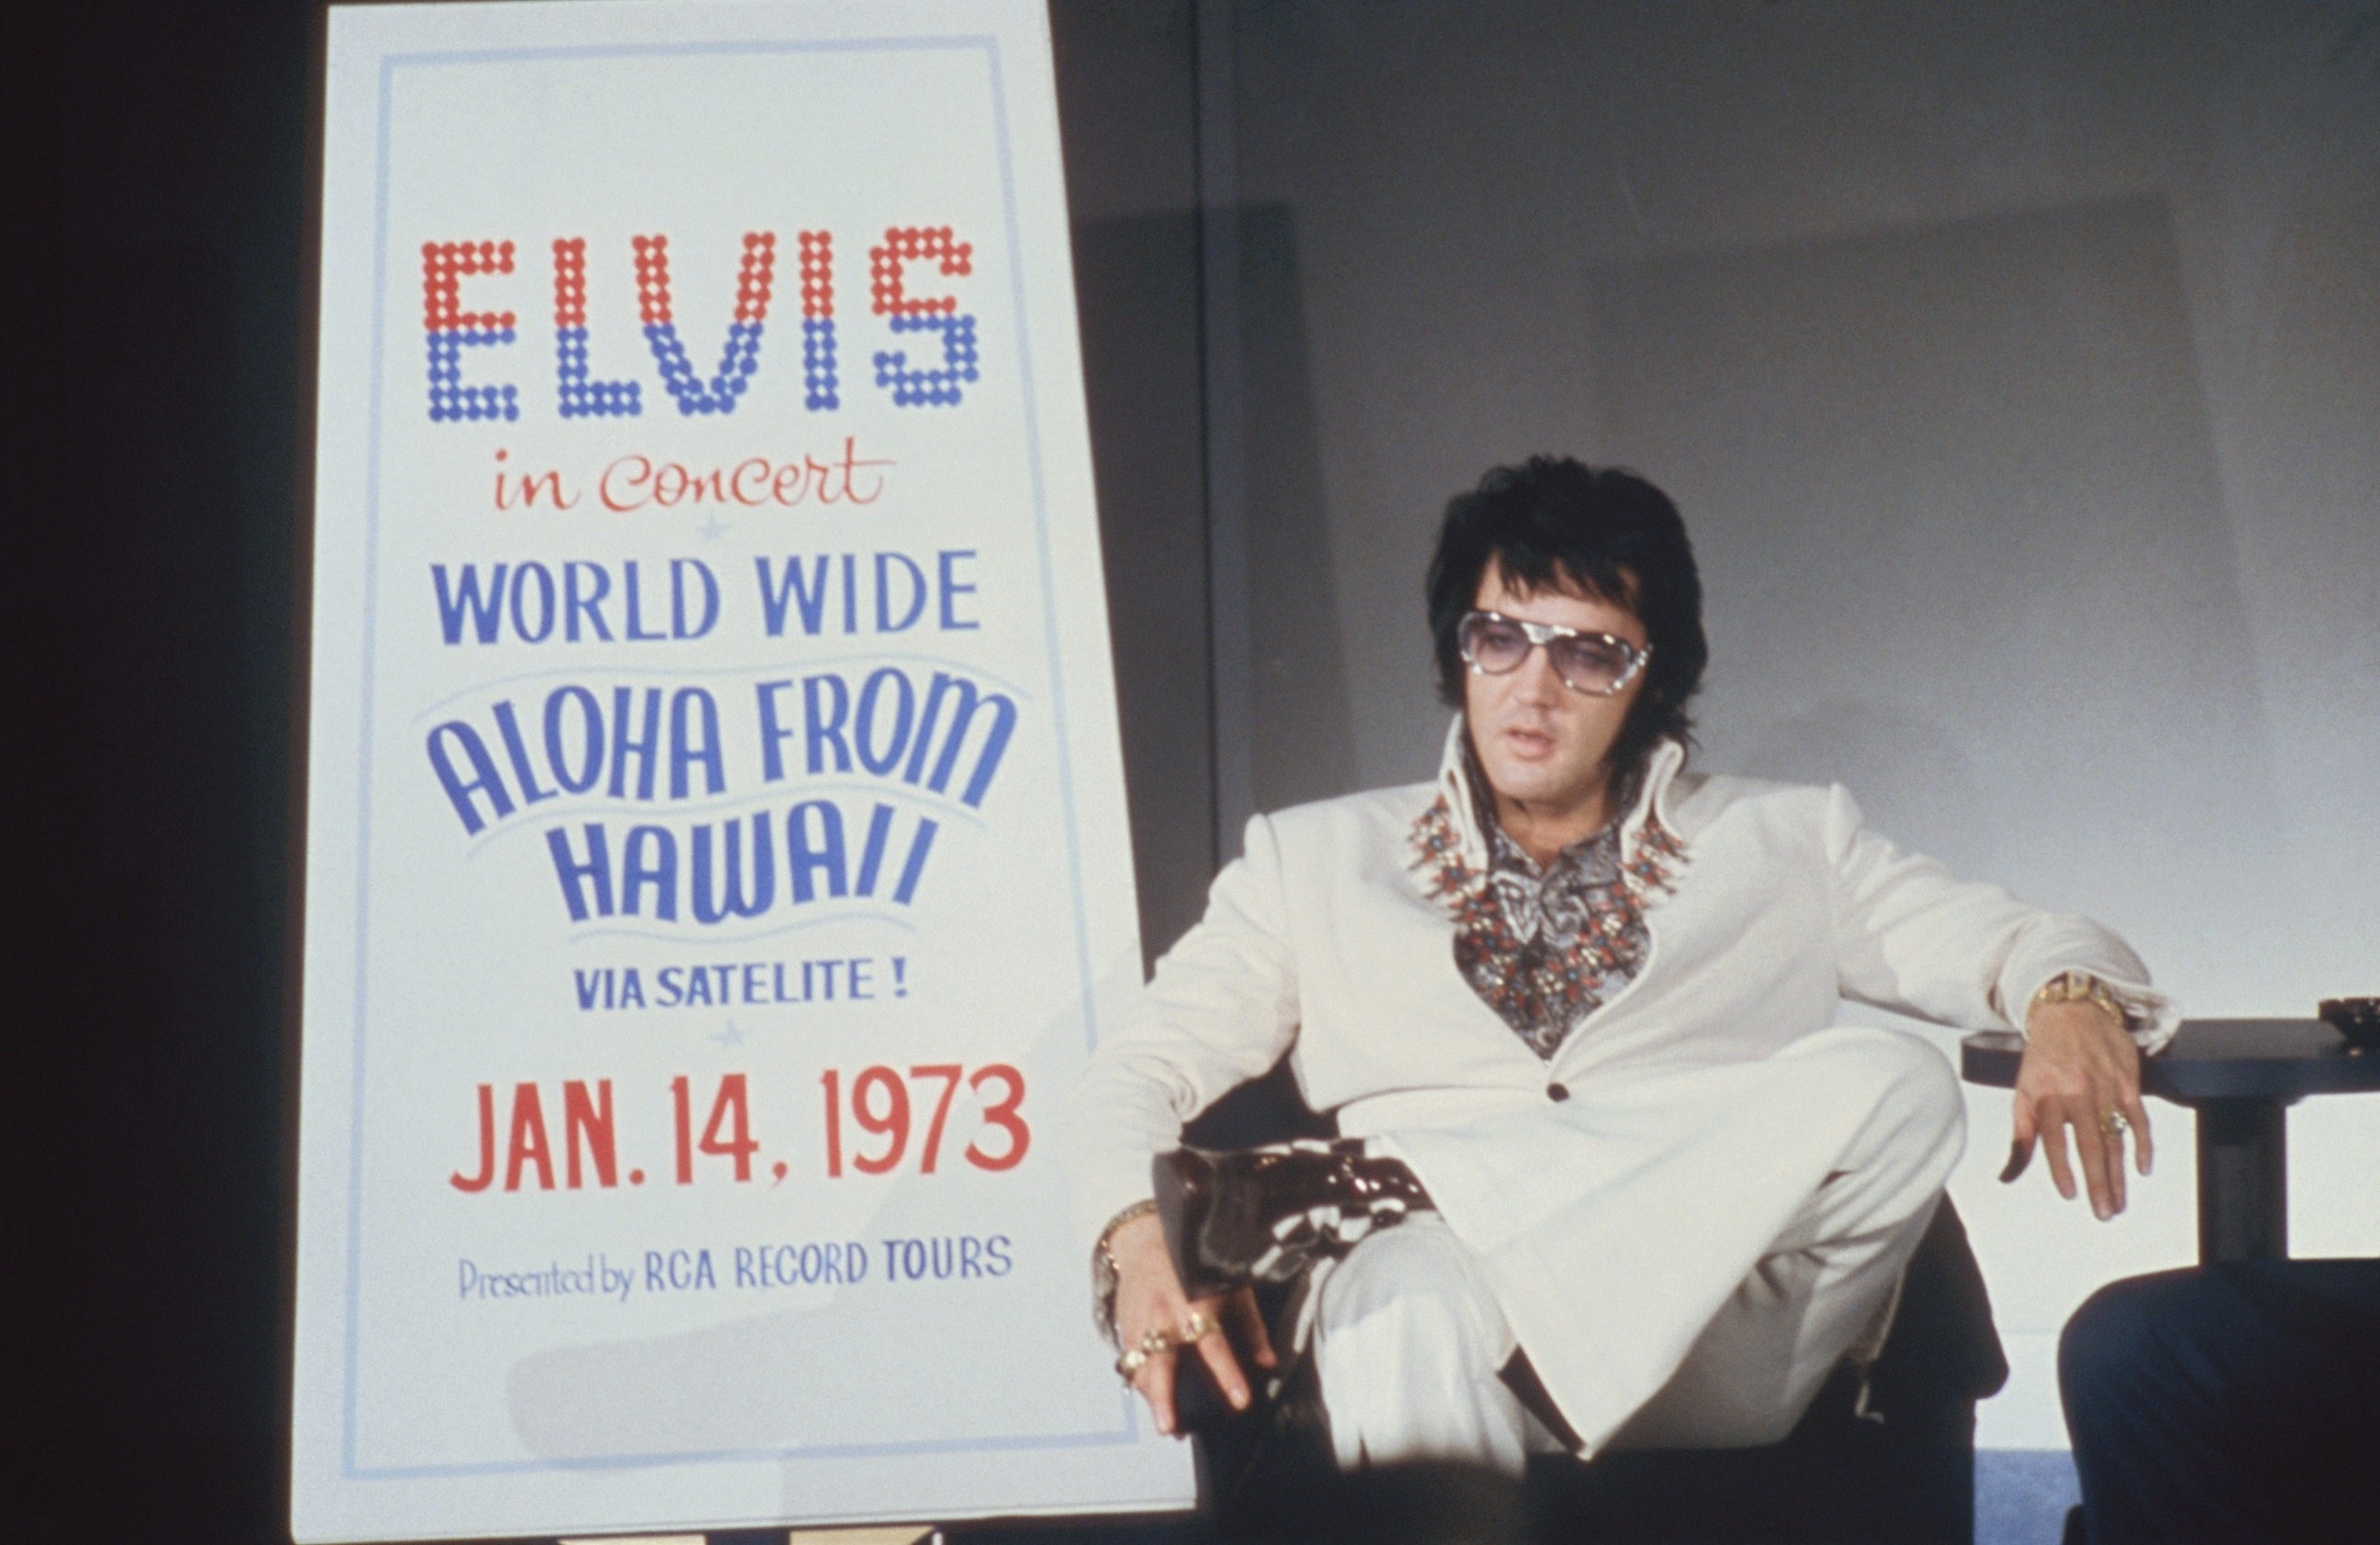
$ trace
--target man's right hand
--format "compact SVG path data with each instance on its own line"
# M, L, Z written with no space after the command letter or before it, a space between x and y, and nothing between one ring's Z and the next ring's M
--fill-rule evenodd
M1147 1213L1118 1227L1107 1243L1117 1270L1115 1322L1120 1346L1129 1353L1157 1331L1168 1345L1151 1354L1130 1381L1147 1401L1159 1430L1171 1435L1178 1431L1175 1400L1178 1347L1193 1346L1233 1410L1246 1410L1251 1398L1249 1384L1232 1349L1233 1326L1245 1338L1255 1365L1269 1370L1278 1363L1252 1289L1193 1300L1185 1296L1166 1248L1158 1217ZM1212 1328L1193 1342L1184 1335L1195 1317Z

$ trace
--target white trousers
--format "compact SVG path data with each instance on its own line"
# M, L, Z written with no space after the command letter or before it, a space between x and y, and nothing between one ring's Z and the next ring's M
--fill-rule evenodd
M1342 1468L1422 1459L1460 1460L1518 1474L1526 1453L1559 1447L1495 1374L1523 1347L1583 1447L1742 1447L1782 1439L1844 1355L1870 1360L1880 1347L1900 1280L1963 1144L1963 1102L1946 1058L1924 1041L1890 1031L1839 1028L1810 1037L1766 1061L1677 1070L1451 1133L1382 1133L1372 1144L1414 1166L1440 1209L1375 1235L1318 1273L1307 1313L1334 1450Z

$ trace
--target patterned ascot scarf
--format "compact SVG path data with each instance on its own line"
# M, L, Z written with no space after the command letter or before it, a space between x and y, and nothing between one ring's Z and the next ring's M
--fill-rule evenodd
M1644 912L1676 887L1675 874L1687 853L1649 808L1633 837L1623 843L1624 813L1541 867L1502 831L1460 719L1451 734L1438 797L1410 830L1414 870L1427 893L1454 922L1454 963L1474 990L1540 1058L1550 1060L1571 1032L1631 982L1643 965L1649 945ZM1634 790L1623 788L1620 807L1633 805Z

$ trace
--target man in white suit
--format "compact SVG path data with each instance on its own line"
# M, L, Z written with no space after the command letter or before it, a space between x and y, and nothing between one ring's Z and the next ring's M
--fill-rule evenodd
M2087 920L2034 910L1992 887L1963 882L1865 830L1844 792L1686 773L1690 703L1707 658L1693 553L1674 505L1641 477L1538 457L1451 501L1427 584L1441 691L1457 713L1438 780L1308 805L1250 822L1245 855L1217 877L1206 917L1165 956L1130 1024L1100 1048L1075 1098L1082 1209L1124 1375L1171 1432L1181 1357L1195 1354L1233 1406L1248 1402L1248 1380L1218 1326L1237 1322L1260 1365L1275 1360L1246 1291L1185 1290L1148 1197L1151 1156L1176 1147L1183 1121L1287 1053L1308 1104L1337 1116L1342 1141L1298 1163L1342 1186L1347 1213L1303 1209L1278 1232L1290 1258L1316 1258L1297 1334L1311 1340L1334 1450L1342 1467L1446 1458L1516 1472L1533 1449L1755 1444L1783 1436L1840 1359L1875 1358L1900 1277L1963 1141L1957 1080L1933 1046L1890 1031L1832 1027L1845 996L1958 1026L2022 1025L2030 1040L2017 1087L2012 1171L2040 1141L2059 1190L2109 1217L2123 1206L2126 1145L2143 1174L2151 1157L2136 1059L2169 1036L2178 1016L2123 943ZM1513 1392L1522 1362L1551 1406L1536 1412Z

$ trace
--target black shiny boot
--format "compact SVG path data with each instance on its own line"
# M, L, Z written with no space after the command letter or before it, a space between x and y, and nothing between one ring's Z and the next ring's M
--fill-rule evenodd
M1431 1206L1427 1191L1402 1162L1365 1156L1362 1140L1345 1139L1330 1142L1305 1141L1239 1151L1214 1152L1184 1147L1154 1158L1155 1199L1169 1250L1186 1294L1198 1298L1255 1284L1293 1281L1317 1260L1342 1256L1367 1234Z

